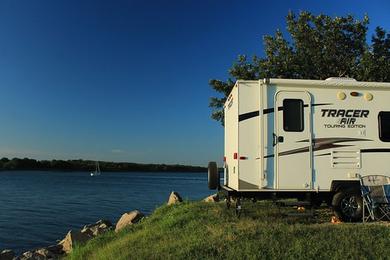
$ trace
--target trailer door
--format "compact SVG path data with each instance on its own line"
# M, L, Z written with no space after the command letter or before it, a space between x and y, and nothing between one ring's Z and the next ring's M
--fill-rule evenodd
M311 98L308 92L278 91L275 96L275 104L274 108L275 122L275 132L273 138L275 160L276 178L276 187L279 189L291 189L304 190L312 188L312 157L311 104Z

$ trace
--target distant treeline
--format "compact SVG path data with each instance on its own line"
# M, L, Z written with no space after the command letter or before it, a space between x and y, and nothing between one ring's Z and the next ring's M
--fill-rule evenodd
M38 160L26 158L21 159L17 158L10 159L6 158L2 158L0 161L0 170L53 170L76 171L95 171L95 161L87 160ZM155 171L174 172L206 172L208 168L196 166L177 165L155 164L141 164L137 163L115 162L99 162L99 164L101 171L113 171L117 172L138 171L151 172Z

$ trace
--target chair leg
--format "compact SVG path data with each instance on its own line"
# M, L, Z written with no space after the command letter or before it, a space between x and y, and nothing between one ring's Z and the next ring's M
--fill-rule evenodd
M363 222L367 222L369 219L374 220L374 218L372 208L370 208L371 205L367 202L366 198L363 198Z
M375 217L374 212L372 205L369 202L368 203L366 198L363 198L363 222L367 222L370 218L373 221L375 221ZM366 215L367 213L367 217Z
M378 217L378 220L389 220L390 218L390 207L389 209L388 205L382 205L378 206L377 210L378 214L377 213Z
M376 218L374 213L374 209L373 206L370 210L369 208L370 213L370 217L372 221L375 221Z
M390 205L385 205L384 212L386 216L386 220L390 220Z
M365 216L365 210L366 204L364 198L363 199L363 212L362 219L363 223L366 221Z

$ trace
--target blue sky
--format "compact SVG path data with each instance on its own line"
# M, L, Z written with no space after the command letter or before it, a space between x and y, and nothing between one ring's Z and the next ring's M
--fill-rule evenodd
M173 163L204 165L210 160L220 161L223 156L223 129L220 124L210 119L209 98L215 94L207 83L210 78L226 79L229 68L239 54L263 55L262 37L266 34L273 34L277 28L285 31L285 17L289 11L309 10L315 14L323 13L334 16L350 13L361 19L366 12L370 18L370 36L377 24L390 31L390 1L221 1L70 1L23 1L5 0L0 2L0 105L0 157L29 157L39 159L92 159L114 161Z

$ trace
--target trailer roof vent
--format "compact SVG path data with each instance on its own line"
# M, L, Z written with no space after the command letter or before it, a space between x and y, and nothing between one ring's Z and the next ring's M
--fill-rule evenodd
M355 82L357 81L353 78L345 77L330 77L325 80L327 81L355 81Z

